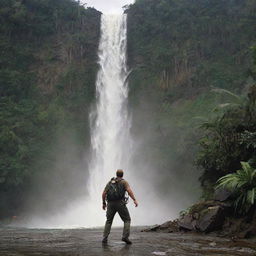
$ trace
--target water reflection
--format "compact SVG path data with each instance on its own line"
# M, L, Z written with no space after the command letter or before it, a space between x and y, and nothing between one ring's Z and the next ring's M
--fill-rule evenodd
M130 253L132 246L133 245L122 244L124 243L116 245L108 244L102 244L103 254L108 256L117 255L121 256L120 255L124 256L133 255Z

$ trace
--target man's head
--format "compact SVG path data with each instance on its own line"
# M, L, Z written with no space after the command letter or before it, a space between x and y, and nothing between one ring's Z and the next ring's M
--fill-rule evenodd
M120 178L122 178L124 173L122 169L118 169L116 172L116 176Z

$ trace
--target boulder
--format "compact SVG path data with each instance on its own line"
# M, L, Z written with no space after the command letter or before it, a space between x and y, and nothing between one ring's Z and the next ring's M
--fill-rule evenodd
M231 205L229 202L224 202L218 201L211 200L207 201L199 202L193 205L190 210L189 213L179 218L177 222L181 230L196 231L208 232L217 230L222 228L224 222L225 216L229 214L230 209Z
M162 231L169 232L167 233L178 232L179 230L179 228L176 220L172 221L170 221L166 222L161 225L160 224L159 230Z
M180 218L177 222L178 225L180 229L189 230L189 231L196 230L196 226L197 220L194 219L192 215L188 214Z
M229 199L232 194L229 190L225 189L217 189L214 194L214 200L218 201L223 202Z
M220 206L211 206L213 207L209 207L200 213L200 217L198 220L196 224L196 228L200 231L205 232L209 232L220 229L222 226L224 222L225 218L225 214L224 209Z
M147 232L158 231L160 226L161 225L155 225L153 226L152 226L148 228L141 230L141 232Z
M156 225L152 227L142 230L142 232L145 232L158 231L170 233L174 232L178 232L179 230L179 228L177 224L177 221L168 221L166 222L161 225Z

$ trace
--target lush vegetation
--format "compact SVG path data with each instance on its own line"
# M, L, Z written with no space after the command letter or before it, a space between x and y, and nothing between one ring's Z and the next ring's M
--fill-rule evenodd
M228 174L222 177L218 180L218 184L216 188L222 188L230 190L233 193L235 197L234 204L235 210L241 213L247 213L250 208L255 205L256 199L256 169L251 166L248 162L241 162L242 168L241 170L238 170L234 173Z
M247 98L239 104L233 105L217 118L212 121L204 123L203 127L206 131L206 135L201 140L201 150L198 157L197 163L204 168L204 172L201 178L202 184L207 187L209 184L210 188L215 183L217 179L225 174L238 170L241 166L240 161L248 161L254 166L256 162L255 148L256 118L256 107L255 103L256 99L255 94L255 86L251 88Z
M215 182L218 180L218 187L225 187L230 190L235 194L235 198L234 202L236 207L241 206L240 210L247 212L251 205L255 205L255 179L256 157L256 83L254 79L254 85L250 87L246 98L237 97L239 101L232 104L223 104L226 109L218 118L204 124L205 135L201 140L201 146L197 161L198 165L202 167L204 171L201 180L204 191L204 196L207 198L211 197L214 191ZM255 72L256 58L255 53L256 49L253 47L254 64L248 73L255 79Z
M137 0L134 5L127 6L128 22L128 49L129 65L132 71L130 75L130 105L134 110L133 115L134 123L133 132L135 136L146 138L146 142L141 145L141 156L145 163L150 162L153 169L158 170L161 175L157 175L158 185L164 188L178 201L182 201L182 195L193 195L195 200L198 195L195 184L200 175L205 195L210 193L214 186L217 179L225 174L226 167L231 168L234 172L240 168L240 161L248 161L252 156L252 147L245 143L250 141L255 123L245 114L249 107L249 100L245 100L248 89L253 83L252 76L249 70L252 64L251 46L255 45L256 13L256 2L248 0L212 0L208 1L202 0L193 1L189 0ZM204 148L200 153L198 163L202 170L203 174L193 165L198 151L197 142L204 135L204 131L198 129L203 120L206 126L216 126L216 133L211 139L212 144L207 142L207 136L202 139L201 143ZM219 152L214 159L213 156L220 147L218 138L223 135L217 133L224 124L227 128L225 133L230 149L234 162L223 152ZM233 147L238 134L244 137L244 144L237 144ZM241 148L250 147L243 152L237 150ZM162 186L171 181L172 186ZM228 123L231 118L236 125ZM224 113L225 109L229 109L230 114ZM218 93L225 90L232 93ZM232 133L227 129L232 125ZM231 110L231 105L238 107ZM148 124L147 129L141 124ZM237 133L236 129L241 130L241 134ZM236 94L241 95L237 99ZM205 165L215 165L210 167Z
M80 146L80 157L82 157L82 149L89 140L86 140L88 125L86 114L94 94L94 85L97 68L97 49L99 37L100 13L90 8L86 9L77 2L70 0L1 0L0 5L0 50L1 54L0 69L0 146L1 153L0 168L0 204L1 210L0 217L18 215L27 197L26 191L31 189L36 175L44 173L43 188L50 180L53 187L62 193L65 186L61 173L56 174L56 152L65 146L59 139L65 135L77 141ZM39 188L35 186L34 192L38 195Z
M187 94L191 92L190 87L207 87L211 86L225 88L241 88L244 81L246 68L250 67L249 48L255 39L256 13L256 6L255 1L227 0L208 1L202 0L193 1L187 0L162 0L158 1L150 0L139 0L127 10L129 19L128 25L129 33L128 43L129 49L129 63L136 71L143 69L158 76L159 83L159 87L166 90L170 101L175 87L182 87L183 94Z

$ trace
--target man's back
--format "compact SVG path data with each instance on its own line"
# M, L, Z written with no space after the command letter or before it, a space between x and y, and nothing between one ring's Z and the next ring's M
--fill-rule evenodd
M117 177L118 178L112 178L107 184L104 190L106 191L106 198L108 202L118 200L125 200L125 194L129 185L128 182L121 178Z

